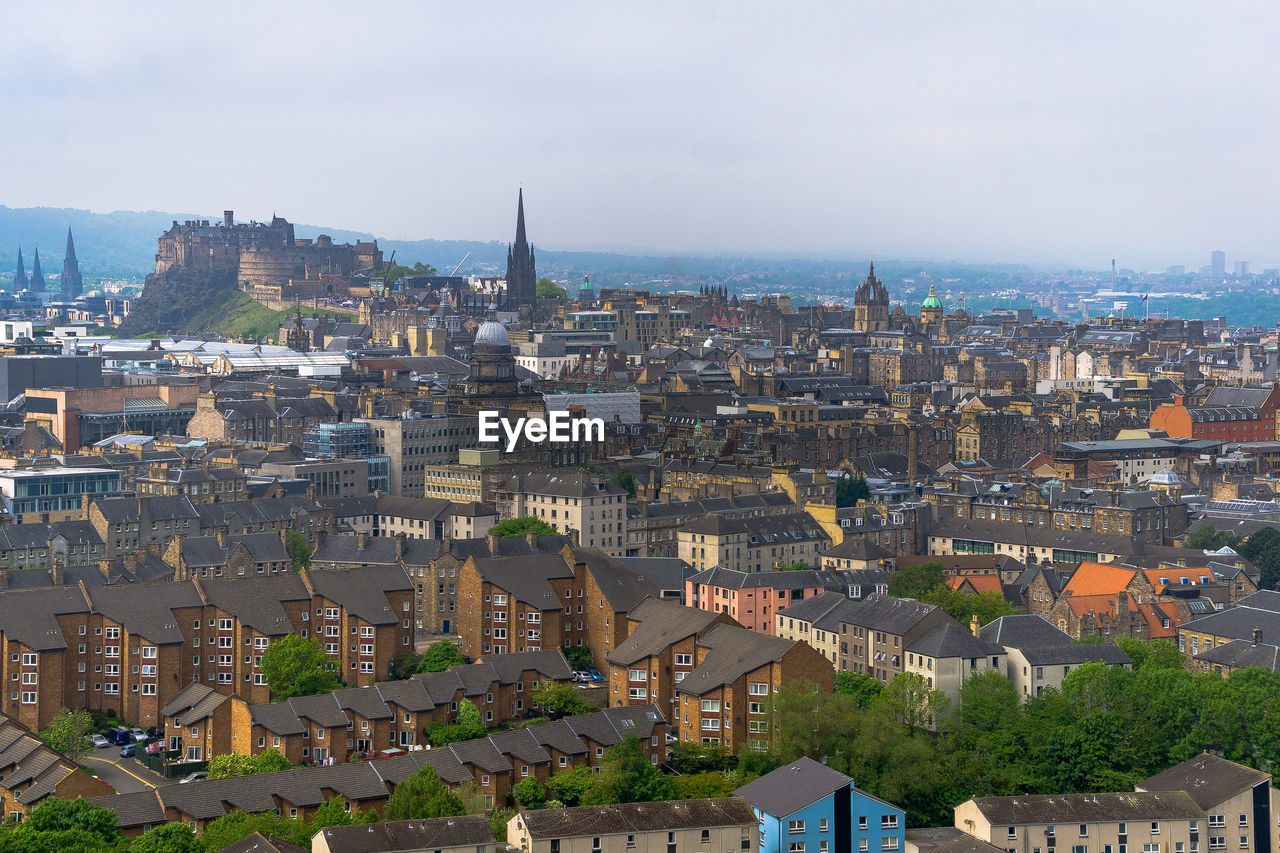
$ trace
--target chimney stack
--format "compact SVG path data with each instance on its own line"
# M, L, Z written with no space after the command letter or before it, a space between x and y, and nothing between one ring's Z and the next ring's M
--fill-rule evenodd
M526 532L525 538L528 545L531 550L535 550L538 542L538 535L533 531L531 530Z
M234 210L224 210L224 223L225 227L230 228L234 225Z
M976 637L980 636L980 621L978 616L976 613L971 615L970 628L971 633Z
M223 549L227 548L229 539L228 534L226 529L219 529L217 533L217 540L219 547Z
M488 532L486 536L487 543L490 556L496 556L498 552L498 537L496 533Z
M1262 630L1259 626L1252 629L1252 645L1256 647L1262 642Z
M366 549L368 542L368 533L364 531L359 531L356 536L356 544L358 552Z

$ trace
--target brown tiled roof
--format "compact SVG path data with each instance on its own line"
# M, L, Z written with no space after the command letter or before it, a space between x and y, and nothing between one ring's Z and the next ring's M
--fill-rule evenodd
M610 834L741 826L746 828L758 825L750 803L734 796L726 798L682 800L520 811L519 818L534 839L605 835Z

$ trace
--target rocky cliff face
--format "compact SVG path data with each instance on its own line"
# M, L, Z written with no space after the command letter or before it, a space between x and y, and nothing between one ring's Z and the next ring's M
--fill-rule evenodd
M135 302L129 315L119 329L119 334L124 337L135 336L148 333L171 333L185 331L198 316L217 305L231 291L236 289L235 272L194 271L178 266L160 274L154 273L147 276L142 294Z

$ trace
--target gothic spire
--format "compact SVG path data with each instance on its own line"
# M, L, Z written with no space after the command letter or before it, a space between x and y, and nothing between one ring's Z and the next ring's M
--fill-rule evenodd
M522 188L520 188L518 198L518 208L515 245L517 251L521 249L527 244Z
M67 242L60 280L63 298L72 301L81 295L83 288L83 283L76 256L72 232L68 227Z
M38 245L35 249L29 288L32 292L43 292L45 288L45 283L41 269Z
M29 284L24 264L22 252L20 246L18 250L17 264L14 276L14 293L28 288Z

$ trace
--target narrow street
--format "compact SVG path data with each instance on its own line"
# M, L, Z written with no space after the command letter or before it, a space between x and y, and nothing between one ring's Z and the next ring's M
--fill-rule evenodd
M84 765L109 784L119 793L132 793L153 789L160 785L175 784L174 780L166 780L132 758L120 758L119 747L114 746L93 751L82 758Z

